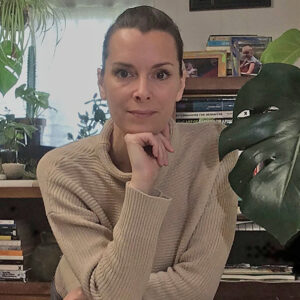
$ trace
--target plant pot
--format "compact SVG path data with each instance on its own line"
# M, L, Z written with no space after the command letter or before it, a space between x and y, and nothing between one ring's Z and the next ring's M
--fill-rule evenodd
M16 150L2 149L0 151L0 162L1 164L8 163L15 163L17 162L18 154Z
M42 118L37 118L33 119L33 124L30 119L26 118L15 118L16 122L19 122L28 125L32 125L36 127L38 129L32 134L32 138L27 137L27 145L33 145L37 146L42 144L43 140L43 137L44 129L46 125L46 119Z
M13 163L3 163L2 166L3 171L6 176L7 179L19 179L23 177L25 169L25 164Z

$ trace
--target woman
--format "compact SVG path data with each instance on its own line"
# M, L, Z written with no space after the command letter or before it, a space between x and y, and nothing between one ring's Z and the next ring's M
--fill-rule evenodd
M184 89L185 77L182 64L183 44L177 27L167 15L157 9L146 6L141 6L126 10L107 31L103 47L103 69L98 71L98 84L102 98L108 101L111 117L99 135L87 138L54 150L45 155L38 165L38 177L49 222L63 254L55 275L55 286L58 294L66 299L190 299L212 299L215 293L232 244L235 228L237 200L228 183L227 177L236 160L235 155L229 155L220 163L218 159L218 139L222 126L216 123L194 124L176 124L171 118L176 102L180 100Z

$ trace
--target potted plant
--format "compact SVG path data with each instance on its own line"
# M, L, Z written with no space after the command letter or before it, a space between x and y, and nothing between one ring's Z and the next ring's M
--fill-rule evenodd
M13 114L7 114L5 115L0 115L0 152L1 164L8 178L14 178L15 175L17 178L21 171L25 172L24 171L25 165L20 165L18 162L18 153L20 146L25 146L24 141L26 141L26 136L32 136L36 129L34 126L30 125L23 124L16 121ZM7 163L7 171L3 166ZM11 164L17 164L15 166Z
M17 119L17 121L30 125L34 125L37 129L37 131L33 133L32 137L29 142L33 145L40 145L42 138L43 132L46 125L46 119L41 117L44 112L49 109L56 110L55 108L49 105L49 98L50 94L45 92L35 90L34 88L26 87L26 84L22 84L22 85L15 89L15 98L20 98L31 108L26 114L26 118Z
M292 28L270 44L262 55L263 65L262 69L256 77L250 80L239 90L233 113L233 123L223 130L220 136L219 145L220 160L229 152L236 149L243 150L235 166L229 175L229 180L233 189L241 199L241 211L248 218L264 228L276 238L285 247L287 255L294 263L294 271L296 278L300 278L300 260L299 256L300 244L300 212L299 208L300 192L300 69L293 65L300 57L300 31ZM240 113L246 111L250 112L247 117L241 118ZM261 166L259 172L254 174L257 166Z
M22 69L23 57L26 48L30 40L32 45L35 45L35 40L36 34L45 34L51 27L56 27L57 31L57 43L59 39L58 30L63 19L64 22L64 14L52 5L50 1L46 0L0 0L0 62L0 91L3 96L14 86L19 78Z
M89 104L92 103L92 110L91 115L87 111L83 114L78 113L78 116L80 120L80 124L77 125L81 128L80 129L76 138L76 140L97 134L101 129L107 119L109 114L108 112L104 112L104 110L107 110L107 106L103 101L102 99L98 98L97 97L97 93L95 93L92 99L85 102L85 104ZM72 133L68 133L68 135L67 136L69 140L75 141L75 140Z

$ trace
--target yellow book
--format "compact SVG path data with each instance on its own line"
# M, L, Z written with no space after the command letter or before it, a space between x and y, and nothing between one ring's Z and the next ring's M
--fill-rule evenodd
M11 236L7 235L0 235L0 240L10 240L13 238Z

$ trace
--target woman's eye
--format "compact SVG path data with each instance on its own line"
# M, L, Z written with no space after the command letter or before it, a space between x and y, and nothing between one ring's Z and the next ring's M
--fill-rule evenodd
M115 74L118 78L122 78L123 79L127 78L131 76L129 72L127 70L123 70L124 69L120 70L117 70L115 73Z
M167 71L163 70L159 71L158 71L155 76L156 78L160 80L164 80L168 78L170 75L171 74Z

